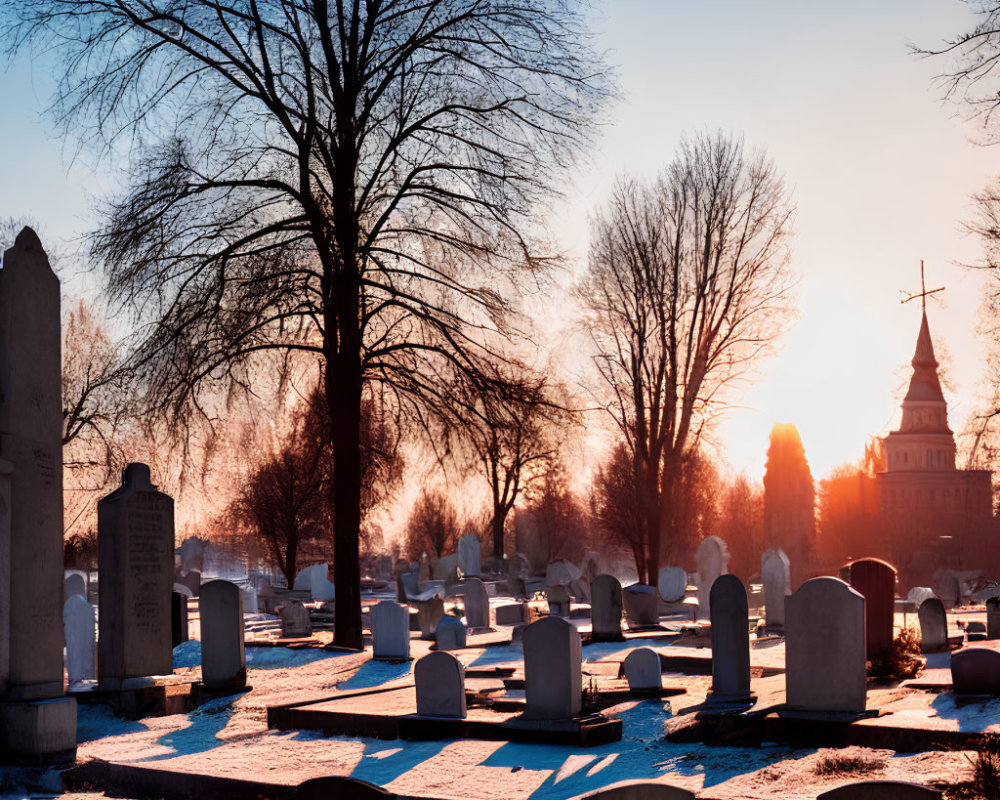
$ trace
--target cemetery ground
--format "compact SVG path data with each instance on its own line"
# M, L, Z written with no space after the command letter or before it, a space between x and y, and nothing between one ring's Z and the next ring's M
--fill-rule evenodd
M335 775L365 780L403 798L572 798L624 780L652 780L687 789L704 798L811 798L840 784L877 780L907 781L940 787L966 787L974 778L975 749L961 737L1000 731L1000 699L957 700L948 690L948 652L929 655L926 669L916 681L868 686L868 717L847 726L841 722L783 727L770 709L784 702L784 638L750 638L750 659L755 706L734 725L732 715L702 714L711 685L711 643L704 630L668 623L673 633L648 638L630 633L625 641L583 645L583 685L600 690L621 689L620 668L626 656L637 648L650 647L661 656L663 686L678 693L652 699L617 695L603 713L622 720L622 740L593 746L457 739L419 741L326 735L320 730L278 730L268 727L268 709L351 694L358 699L348 710L392 716L414 713L413 666L433 645L411 633L411 661L375 661L370 646L361 654L322 647L331 637L322 631L313 635L311 647L256 646L252 637L246 650L249 691L213 698L188 713L129 720L116 717L106 705L79 705L77 765L122 765L117 782L87 786L86 771L67 781L68 793L60 794L58 771L10 771L0 793L11 796L132 796L122 775L154 772L164 797L183 796L183 779L192 775L252 781L291 788L310 778ZM494 633L468 636L467 647L452 651L466 668L466 692L502 692L503 680L523 677L523 649L508 627L498 626ZM200 677L200 642L193 638L174 649L174 677L186 681ZM952 635L962 633L956 623L985 619L984 609L948 615ZM193 613L192 634L198 635L197 613ZM912 612L905 622L916 625Z

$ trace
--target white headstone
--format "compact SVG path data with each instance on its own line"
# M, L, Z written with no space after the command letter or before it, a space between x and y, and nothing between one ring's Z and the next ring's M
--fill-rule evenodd
M453 718L465 718L467 713L464 683L464 667L452 654L442 651L434 651L417 660L414 669L414 675L417 703L417 714L423 716Z
M582 706L582 651L580 637L575 626L560 617L547 616L539 619L526 626L523 633L526 705L524 714L525 718L546 719L565 719L579 717Z
M122 487L98 502L98 538L100 574L98 655L99 663L98 676L102 686L113 689L129 678L171 674L173 670L171 638L171 604L174 552L174 501L151 484L149 466L132 462L123 472Z
M864 597L839 578L819 577L807 581L786 600L786 705L790 710L809 711L863 713L866 703L866 658Z
M772 549L767 551L762 555L761 564L761 580L763 585L765 609L765 628L767 632L780 634L784 632L785 597L791 594L790 562L782 549Z
M435 635L438 650L451 650L466 647L466 630L460 619L446 613L439 621L436 628Z
M76 684L84 680L95 679L95 617L93 608L82 595L73 592L64 604L63 616L66 644L66 667L69 685Z
M669 603L678 602L684 599L686 592L686 572L682 567L666 566L661 568L659 572L657 589L660 597L663 601Z
M613 575L602 574L595 577L591 584L591 599L592 641L621 641L623 637L621 626L623 606L623 597L621 584Z
M479 576L481 568L481 544L479 538L474 534L467 534L459 539L458 550L457 568L462 577Z
M202 585L199 597L199 609L201 636L202 681L208 689L230 688L239 689L246 685L246 667L244 637L244 626L241 591L235 584L222 580L215 580Z
M373 642L373 658L379 660L409 660L409 616L407 607L388 600L384 600L375 605L371 612L371 618Z
M698 587L699 617L710 619L710 591L712 586L717 578L728 571L729 554L724 541L716 536L709 536L699 544L696 555L699 579Z
M490 608L486 586L477 578L469 578L464 581L465 593L464 597L466 622L469 629L491 628Z
M736 575L726 574L717 578L710 592L712 657L712 700L724 702L742 702L750 699L750 667L748 613L748 600L746 590L741 580Z
M280 611L282 638L299 638L312 636L312 626L308 611L299 600L286 599Z
M661 665L659 656L652 648L645 647L632 650L623 662L623 670L631 691L643 691L658 690L662 688Z

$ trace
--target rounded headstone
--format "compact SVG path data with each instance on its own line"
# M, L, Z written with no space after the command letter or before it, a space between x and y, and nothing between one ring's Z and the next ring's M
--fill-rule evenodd
M660 568L657 586L660 598L667 603L680 602L685 596L687 583L685 570L681 567L668 566Z
M64 601L74 594L78 594L86 598L87 596L87 583L85 573L74 570L66 572L64 582Z
M710 591L712 586L717 578L728 571L729 554L725 542L718 536L709 536L699 544L696 555L699 580L698 585L699 617L710 619Z
M658 690L662 688L661 667L660 657L652 648L643 647L631 651L623 662L623 671L631 691L643 691Z
M742 701L750 698L750 673L748 603L746 590L741 580L735 575L726 574L719 577L713 585L710 594L712 657L712 698L721 701Z
M941 601L935 597L931 597L924 600L918 608L918 617L921 635L921 652L925 653L942 651L947 649L947 620L945 608Z
M66 666L68 682L74 684L84 680L95 679L95 616L93 608L82 595L73 592L66 601L63 608L63 620L66 645Z
M575 626L561 617L547 616L539 619L525 627L522 635L524 656L525 684L525 718L542 719L568 719L580 716L582 705L582 651L580 637Z
M831 577L819 577L806 581L786 601L786 704L790 710L807 711L862 713L866 706L865 610L865 598L840 579Z
M454 718L465 718L467 713L464 685L464 667L453 654L443 651L434 651L419 659L414 666L414 675L417 703L417 715L424 716Z

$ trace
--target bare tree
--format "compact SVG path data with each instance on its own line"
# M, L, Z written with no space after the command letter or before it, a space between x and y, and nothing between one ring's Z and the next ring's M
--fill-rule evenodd
M359 563L361 403L367 386L388 385L399 403L421 409L441 395L434 376L442 359L473 376L489 352L478 332L503 326L512 274L546 265L532 239L532 214L590 138L592 114L608 90L575 0L363 0L301 4L287 0L17 0L4 3L14 49L29 43L63 55L57 111L68 129L96 135L110 146L132 147L131 184L107 209L107 223L93 241L94 254L107 265L112 296L153 327L136 363L143 369L151 401L181 417L196 411L207 390L253 383L258 356L269 351L318 353L323 360L336 466L333 482L337 644L362 646Z
M446 493L439 489L429 489L425 488L418 497L411 510L406 526L405 555L410 560L419 560L424 553L429 554L435 561L455 550L460 533L458 516Z
M65 533L77 533L81 524L92 523L97 500L115 484L128 459L123 446L128 437L135 435L135 421L127 390L129 371L122 361L122 347L110 338L106 328L96 317L90 306L81 299L63 315L62 331L63 347L62 351L63 459L65 486Z
M470 454L471 459L490 487L491 511L489 527L495 564L500 565L504 556L504 537L509 516L517 501L545 472L557 453L565 427L573 423L573 414L556 400L560 394L551 380L535 373L522 363L513 361L506 366L491 365L485 369L490 381L472 383L460 374L454 381L447 406L450 419L448 431Z
M741 140L720 133L683 140L677 156L654 185L644 186L634 180L622 179L606 209L593 219L589 269L578 291L596 350L595 362L607 393L601 399L620 431L630 459L642 528L635 534L644 549L645 579L655 578L662 558L680 558L691 544L681 537L678 490L685 459L729 399L726 392L745 376L780 333L788 317L790 280L786 270L791 209L785 187L772 162L761 152L746 152Z

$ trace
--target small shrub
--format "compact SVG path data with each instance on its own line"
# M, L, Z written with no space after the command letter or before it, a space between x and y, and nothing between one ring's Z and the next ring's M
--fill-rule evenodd
M832 776L854 774L866 774L882 770L884 759L875 754L853 750L842 751L834 750L823 754L814 770L815 774L821 776Z
M868 666L868 676L878 682L885 683L895 683L916 676L924 666L925 660L920 654L920 638L915 628L908 627L901 630L893 641L889 651L885 656L872 659Z

